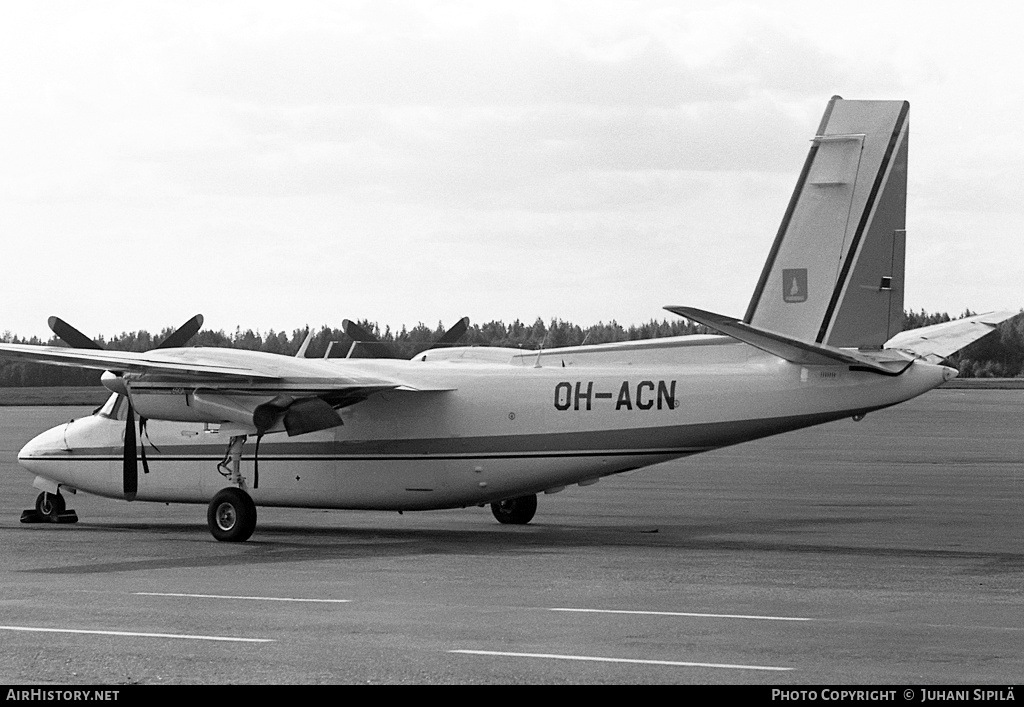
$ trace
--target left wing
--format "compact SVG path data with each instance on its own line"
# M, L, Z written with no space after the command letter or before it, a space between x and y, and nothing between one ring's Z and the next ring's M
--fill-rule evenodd
M246 350L202 347L152 350L144 353L17 344L0 344L0 357L39 363L105 371L134 378L146 377L165 382L180 382L184 384L207 384L244 391L247 387L262 390L303 388L327 392L350 388L372 388L423 391L452 390L450 387L402 379L391 375L380 375L352 365L341 368L336 363Z
M424 391L445 391L453 388L427 382L398 379L392 369L373 370L384 362L346 362L311 359L235 349L205 348L158 348L143 353L106 351L65 323L57 322L57 329L81 347L71 348L0 343L0 357L45 364L76 367L105 371L100 381L109 389L127 398L123 455L124 496L131 501L136 495L138 474L136 436L145 428L141 418L180 421L195 421L228 424L233 445L240 435L256 434L258 439L269 432L286 431L290 437L343 425L337 409L358 403L376 393L389 390ZM176 343L189 337L189 324L167 338ZM258 468L254 473L254 487L258 486ZM147 460L143 450L142 457L144 469Z
M155 373L178 375L186 379L196 377L208 378L213 377L275 378L276 376L248 367L205 362L200 360L182 361L168 360L165 352L152 351L144 353L110 351L94 348L71 348L18 344L0 344L0 357L38 363L108 371L121 374L128 373L146 374Z
M334 409L357 403L375 393L391 390L421 392L454 390L451 386L400 377L389 371L375 371L376 361L348 362L298 358L245 350L212 348L188 348L156 349L143 353L0 343L0 357L39 363L107 371L101 380L108 389L127 396L139 414L150 419L195 420L235 423L258 434L284 429L292 436L343 424Z

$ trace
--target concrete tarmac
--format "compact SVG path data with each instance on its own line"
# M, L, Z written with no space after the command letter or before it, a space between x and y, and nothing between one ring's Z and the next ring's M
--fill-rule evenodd
M81 520L75 525L20 524L20 513L34 504L32 478L15 463L17 449L35 433L89 409L0 407L0 683L73 685L273 683L514 684L1010 685L1021 680L1024 650L1024 390L942 390L858 421L843 421L685 459L541 497L537 516L528 527L499 526L486 508L404 514L261 508L254 538L241 545L217 543L205 527L205 506L129 503L81 495L68 498Z

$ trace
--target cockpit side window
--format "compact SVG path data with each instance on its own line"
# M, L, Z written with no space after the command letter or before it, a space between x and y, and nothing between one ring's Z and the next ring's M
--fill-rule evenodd
M94 414L103 417L116 420L125 420L127 412L127 406L124 402L124 396L117 393L113 393L102 406L95 411Z

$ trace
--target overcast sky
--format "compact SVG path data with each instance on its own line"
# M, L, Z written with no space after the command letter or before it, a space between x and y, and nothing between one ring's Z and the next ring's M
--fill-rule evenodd
M742 317L829 96L911 101L906 306L953 313L1024 307L1024 58L1016 2L859 2L854 6L805 2L295 2L25 2L0 3L0 331L47 337L46 317L57 314L93 336L176 325L201 312L212 329L287 330L366 318L396 327L419 323L562 318L584 326L614 319L625 325L672 317L662 305L689 305Z

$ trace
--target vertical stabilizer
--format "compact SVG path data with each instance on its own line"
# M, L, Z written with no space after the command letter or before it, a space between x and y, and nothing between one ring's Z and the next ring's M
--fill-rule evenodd
M744 319L747 324L798 339L838 347L879 348L902 328L903 307L909 103L902 101L847 101L835 96L829 103Z

